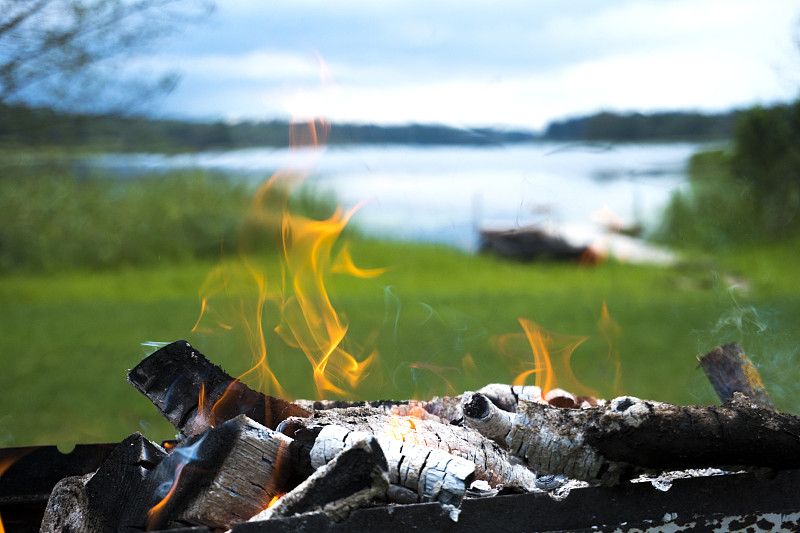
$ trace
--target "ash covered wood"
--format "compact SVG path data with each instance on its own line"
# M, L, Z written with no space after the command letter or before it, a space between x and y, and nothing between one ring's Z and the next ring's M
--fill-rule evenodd
M163 347L146 358L128 373L128 381L153 402L161 414L182 434L188 436L198 434L211 427L242 414L272 430L287 417L309 416L307 412L292 403L254 391L238 380L233 378L185 341L180 340Z
M734 399L721 406L681 406L629 397L617 398L600 407L581 409L566 409L521 400L516 414L511 418L478 393L465 398L464 412L467 423L504 443L511 454L523 458L530 468L542 474L560 474L571 478L610 485L639 473L706 467L746 467L795 468L800 466L800 419L788 414L778 413L758 407L737 392Z
M520 464L496 443L465 427L408 417L393 415L367 408L351 408L319 411L309 418L292 418L283 423L280 429L297 440L301 445L311 446L324 427L332 425L342 427L350 431L360 431L373 434L381 444L387 457L391 476L392 470L391 448L399 444L419 446L426 449L434 449L465 460L474 465L476 479L485 480L492 486L501 485L530 491L535 485L535 474ZM408 452L404 454L422 457L428 450ZM411 490L418 490L412 483Z
M339 451L335 452L333 458L318 467L314 473L290 492L278 499L276 503L251 519L253 521L266 520L311 512L322 512L331 519L338 522L346 518L352 510L357 508L374 498L384 495L389 486L388 469L386 459L380 446L372 435L365 434L352 435ZM319 441L312 450L312 455L318 458L328 455L316 448L329 446L327 441Z
M407 443L383 436L374 438L381 446L388 468L388 478L391 484L387 489L385 496L390 501L396 503L410 503L435 501L443 504L458 505L461 501L474 476L475 468L474 464L464 459L442 451L411 443ZM357 441L370 433L350 429L337 425L326 425L318 431L310 456L312 466L320 465L334 457L352 441Z
M776 410L764 386L760 376L755 366L738 343L730 343L725 345L716 347L706 354L698 357L700 367L702 368L718 396L723 403L733 398L734 392L740 392L749 398L751 402L765 409Z

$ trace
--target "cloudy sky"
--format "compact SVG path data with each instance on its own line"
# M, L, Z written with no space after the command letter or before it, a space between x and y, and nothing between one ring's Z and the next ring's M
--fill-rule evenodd
M734 107L793 99L800 93L800 4L795 0L568 0L491 0L369 0L223 0L210 19L179 34L161 52L144 60L152 70L176 70L183 75L178 89L163 101L162 110L171 115L231 120L300 117L322 115L333 121L376 123L444 123L454 125L542 128L548 121L602 110L635 111L678 110L720 111Z

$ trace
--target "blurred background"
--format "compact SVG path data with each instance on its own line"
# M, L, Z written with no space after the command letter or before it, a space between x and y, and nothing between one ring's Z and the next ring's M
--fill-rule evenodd
M126 371L163 343L184 339L252 387L284 398L419 399L476 389L490 382L544 384L607 398L625 394L682 404L718 402L695 357L727 342L739 342L755 363L778 409L800 414L800 286L794 278L800 264L800 9L791 1L642 0L602 2L417 2L194 0L0 0L0 411L0 446L118 441L138 429L152 439L170 438L174 431L125 379Z

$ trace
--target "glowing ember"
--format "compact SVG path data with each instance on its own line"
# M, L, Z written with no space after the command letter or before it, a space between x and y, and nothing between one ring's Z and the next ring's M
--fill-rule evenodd
M414 444L425 444L417 432L415 423L413 417L408 417L395 415L391 415L388 420L386 436L398 441Z
M280 498L284 495L284 493L280 493L273 496L270 500L267 506L267 508L268 508L272 507L275 503L277 503Z

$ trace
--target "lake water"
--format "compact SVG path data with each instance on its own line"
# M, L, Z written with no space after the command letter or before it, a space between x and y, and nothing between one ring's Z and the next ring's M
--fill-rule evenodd
M277 170L288 170L308 175L308 182L323 191L332 191L346 208L365 202L352 219L365 233L386 237L444 243L468 250L475 248L478 228L505 228L534 225L550 229L577 244L592 242L602 234L602 222L617 221L623 225L639 224L653 229L673 192L686 185L686 169L689 157L704 146L690 143L599 145L533 143L496 147L362 146L334 147L318 150L255 149L170 156L148 154L103 156L94 163L110 170L133 172L195 167L236 173L252 180L262 180Z

